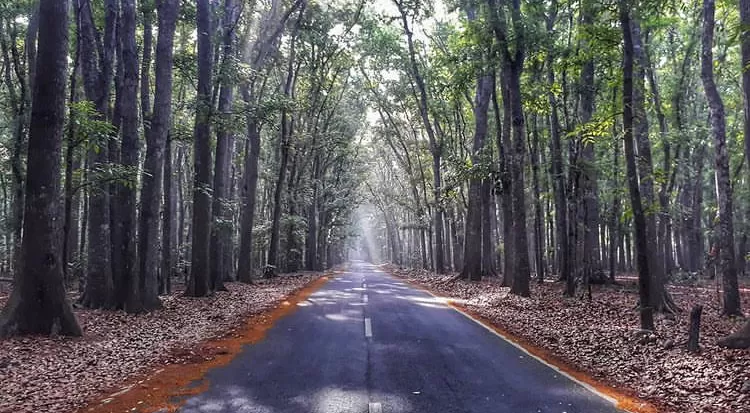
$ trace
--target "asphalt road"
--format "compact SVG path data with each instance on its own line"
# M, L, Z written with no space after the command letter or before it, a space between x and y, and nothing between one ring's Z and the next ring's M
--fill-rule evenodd
M350 273L335 277L299 306L299 310L278 321L261 342L247 347L227 366L213 370L207 375L210 385L207 391L186 400L180 413L408 413L488 413L495 412L524 413L621 413L612 403L562 375L433 297L363 263L354 263Z

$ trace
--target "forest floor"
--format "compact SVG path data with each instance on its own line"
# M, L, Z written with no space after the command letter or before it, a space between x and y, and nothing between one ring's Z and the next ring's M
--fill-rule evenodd
M116 391L125 383L166 364L193 362L201 343L231 334L254 316L262 316L272 309L284 304L285 298L320 278L323 274L313 273L283 275L270 280L262 280L254 285L226 283L227 291L203 298L186 298L178 291L171 295L162 296L163 309L146 314L131 315L118 311L76 309L75 313L84 331L84 336L80 338L21 337L0 341L0 413L63 412L74 411L86 405L93 398ZM4 306L7 296L0 296L0 309Z
M673 317L656 316L656 334L645 336L639 329L639 319L634 307L637 300L637 291L631 280L622 279L617 286L593 286L593 300L563 298L562 283L532 283L532 295L530 299L514 296L496 279L479 282L455 280L453 276L440 276L421 270L407 270L385 265L384 270L422 286L491 324L529 349L574 373L581 373L625 393L648 401L665 413L750 413L750 350L726 350L715 345L718 340L741 326L744 320L731 320L721 317L716 292L713 288L678 286L668 288L682 311ZM690 308L696 303L704 306L701 327L701 352L696 355L688 354L686 347ZM750 291L742 291L743 310L750 310Z

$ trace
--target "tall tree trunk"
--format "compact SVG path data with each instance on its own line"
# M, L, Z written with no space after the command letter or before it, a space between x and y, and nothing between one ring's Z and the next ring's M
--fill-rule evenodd
M702 40L701 67L701 78L710 112L711 129L714 140L717 194L719 210L719 221L718 236L719 255L718 266L723 280L723 314L727 316L742 315L736 268L732 201L732 190L729 166L729 156L726 139L726 123L723 103L714 80L713 67L713 49L715 4L715 0L703 0L703 14L704 18Z
M566 287L566 296L572 296L575 291L575 281L570 271L569 258L567 208L566 177L564 172L562 146L560 135L560 122L558 117L557 96L553 88L556 83L554 68L554 61L555 57L551 49L547 53L546 69L547 73L547 83L549 88L548 99L550 106L549 124L551 151L551 172L553 184L555 217L556 242L556 254L559 272L559 279L567 282ZM550 7L551 12L547 19L546 27L549 33L553 33L557 9L555 1Z
M535 245L534 251L535 253L535 262L537 278L538 282L543 283L545 276L544 249L544 224L542 202L539 173L540 165L540 154L538 117L534 114L533 119L533 126L531 147L530 154L532 169L532 177L534 196L535 219L534 223Z
M643 208L638 180L638 173L635 158L633 126L634 122L633 104L634 96L633 76L634 58L634 48L631 28L630 5L629 0L620 0L619 5L620 22L624 40L623 55L623 108L624 148L627 170L627 176L635 229L636 247L638 266L638 281L641 329L654 330L653 312L650 306L650 296L649 263L647 249L646 221Z
M465 259L461 277L470 280L481 280L483 275L482 242L482 199L483 201L481 170L482 155L488 130L488 120L487 116L494 83L492 74L483 74L478 78L474 108L475 126L472 153L472 163L478 168L470 179L467 215L466 222L466 236L464 240L464 250L463 255Z
M210 119L212 110L211 97L212 69L211 11L209 0L197 0L198 58L198 91L194 131L194 166L193 211L192 225L193 229L191 269L186 295L198 297L206 296L210 292L209 277L210 262L211 208L211 185L211 160Z
M122 165L134 171L138 169L139 155L139 138L138 125L139 119L137 98L139 74L136 40L136 6L134 0L122 0L121 15L119 22L119 40L122 59L122 80L118 94L121 120L120 125L121 139L120 160ZM135 230L136 216L136 196L135 185L117 185L116 202L119 217L114 222L117 236L113 244L113 271L120 275L115 277L115 290L118 308L127 308L128 288L137 279Z
M659 211L659 206L655 194L654 184L655 180L647 114L645 104L645 76L647 64L646 56L641 37L640 23L633 18L632 23L632 37L634 48L634 93L633 108L635 119L635 127L634 131L637 147L641 194L647 211ZM659 251L658 230L655 213L646 213L647 248L649 261L650 291L650 306L654 312L675 312L677 309L666 289L666 281L663 256Z
M583 235L583 253L581 258L585 278L588 279L600 270L601 264L599 236L600 215L599 208L596 159L593 141L584 136L582 140L582 149L579 161L581 173L582 207L585 219L582 223ZM581 69L579 103L579 114L581 123L585 125L591 121L594 111L594 104L596 96L595 69L594 58L590 57L584 61ZM594 24L594 2L590 0L583 0L581 8L581 25L583 30L590 30L589 26ZM582 45L582 51L586 56L592 56L588 43L585 39Z
M443 211L440 200L442 195L441 160L442 152L442 142L438 140L430 119L428 108L428 97L426 85L418 66L415 47L413 39L413 33L410 28L407 14L403 0L393 0L399 10L404 32L407 40L409 54L411 74L416 84L419 95L418 100L419 111L426 132L428 136L433 162L433 189L435 204L435 211L433 217L433 223L436 236L435 241L435 271L440 274L445 273L443 250Z
M59 246L59 210L61 151L65 113L65 82L68 54L68 16L69 4L67 0L40 0L39 21L39 51L38 64L45 69L35 74L29 137L29 153L28 162L35 168L29 168L25 192L25 220L23 226L22 254L15 275L15 285L8 302L0 314L0 338L20 334L58 334L80 336L81 331L65 293L62 269L64 262Z
M146 136L147 149L143 167L138 242L139 274L138 283L134 283L129 290L131 296L128 302L128 312L148 311L160 307L161 303L158 298L158 271L160 267L159 242L160 222L159 216L162 194L164 153L171 123L173 47L176 22L179 12L179 0L159 0L157 4L158 32L155 60L155 89L153 110ZM142 91L146 88L142 85Z
M237 21L235 0L225 0L224 4L223 21L223 54L219 80L220 85L218 110L223 119L220 123L217 131L216 152L213 186L213 229L211 239L211 254L210 261L211 289L216 290L224 290L223 281L228 275L231 269L230 254L232 246L231 212L229 195L231 162L233 157L234 137L228 126L231 122L232 108L234 96L234 89L230 75L234 59L234 29Z
M92 143L88 152L89 166L94 172L91 176L93 180L89 194L88 226L87 271L86 289L82 298L83 305L90 308L116 308L111 256L112 246L110 212L110 187L103 172L107 170L109 162L109 154L108 141ZM105 7L104 43L100 44L97 40L100 36L96 28L90 0L78 0L77 13L78 32L80 36L80 57L86 98L93 103L100 121L104 121L108 119L110 90L112 79L112 65L115 49L116 7L115 0L106 0Z
M167 294L171 293L171 282L175 260L175 244L176 240L175 233L175 214L177 210L177 205L176 186L174 181L173 162L173 151L174 143L170 133L167 138L164 155L164 172L163 176L164 196L164 205L162 222L163 228L162 237L161 266L159 288L160 294Z

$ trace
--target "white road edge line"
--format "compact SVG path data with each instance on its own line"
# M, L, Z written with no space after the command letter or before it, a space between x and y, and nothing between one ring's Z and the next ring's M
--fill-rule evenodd
M619 401L612 397L602 393L592 386L578 379L562 370L556 366L531 353L522 346L509 338L481 322L462 310L450 304L446 304L448 307L461 314L470 320L484 328L486 330L522 351L524 353L563 376L609 402L617 407ZM442 298L425 289L420 289L437 299L442 299Z
M367 338L371 338L372 336L372 330L371 319L369 318L365 318L364 321L365 333L365 337Z
M366 303L368 303L369 299L367 294L364 294L362 298L363 298L363 302Z
M382 407L381 403L374 403L370 402L368 406L368 412L371 413L382 413Z

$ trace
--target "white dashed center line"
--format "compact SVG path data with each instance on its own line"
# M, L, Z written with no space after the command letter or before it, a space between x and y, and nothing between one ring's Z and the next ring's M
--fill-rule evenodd
M369 403L368 409L369 413L382 413L382 407L381 403L371 403L373 402Z
M365 333L365 337L367 338L371 338L372 336L372 330L371 319L369 318L365 318L364 321Z

